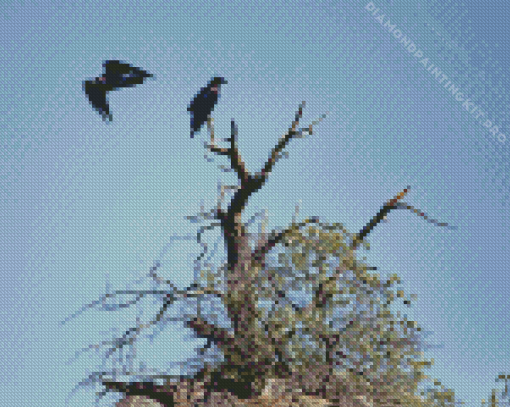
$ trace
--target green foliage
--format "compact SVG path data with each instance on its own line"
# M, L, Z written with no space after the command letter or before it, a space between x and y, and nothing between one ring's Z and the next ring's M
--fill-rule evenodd
M301 230L297 226L289 228L279 248L284 251L273 250L277 260L260 272L258 286L252 288L257 291L260 299L274 303L270 309L259 308L262 318L259 322L269 334L273 343L279 344L285 361L293 370L306 375L310 368L319 364L333 366L335 374L343 374L358 385L374 401L380 400L380 405L385 405L383 401L396 396L404 405L443 406L453 406L455 402L454 392L450 390L429 390L417 397L418 385L429 378L422 371L434 362L423 359L421 329L416 322L395 316L389 307L398 297L409 303L417 297L406 298L403 290L393 288L401 281L396 273L384 280L362 261L357 260L351 246L352 237L341 224L325 225L313 225ZM313 294L307 306L298 307L290 303L290 293L295 292L302 296L317 293L317 287L322 287L324 302L321 307L313 303ZM398 402L392 399L393 406Z

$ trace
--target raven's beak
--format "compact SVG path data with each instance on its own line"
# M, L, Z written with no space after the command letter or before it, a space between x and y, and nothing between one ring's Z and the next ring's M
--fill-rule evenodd
M141 75L144 77L153 77L153 75L146 71L141 71Z

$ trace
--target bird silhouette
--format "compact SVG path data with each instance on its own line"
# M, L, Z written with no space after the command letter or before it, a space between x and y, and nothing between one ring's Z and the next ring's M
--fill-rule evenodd
M109 106L107 98L108 91L116 90L127 87L133 87L144 82L145 78L154 76L146 71L117 60L108 60L103 63L104 71L103 75L92 80L87 80L83 82L83 89L94 109L100 113L105 122L107 118L112 122L112 116L109 111Z
M199 131L202 126L207 120L208 117L214 109L214 108L217 103L220 96L220 89L222 84L227 84L227 81L222 77L215 77L204 87L200 91L190 103L187 109L190 113L190 135L193 139L195 132Z

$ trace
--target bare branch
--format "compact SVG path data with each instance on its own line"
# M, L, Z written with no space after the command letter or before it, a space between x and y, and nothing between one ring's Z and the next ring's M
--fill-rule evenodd
M290 129L273 150L271 156L262 171L255 177L253 177L245 171L244 166L237 149L236 138L237 130L232 120L232 130L231 147L229 153L233 168L237 170L238 176L241 181L241 185L232 199L226 214L218 211L218 218L221 219L228 250L229 264L232 265L237 261L238 255L236 248L236 239L245 233L244 227L239 222L238 215L241 214L250 196L261 188L283 149L290 139L294 137L300 137L307 131L310 135L313 130L313 125L321 121L327 115L324 115L305 129L296 129L301 117L305 101L300 105Z
M238 185L224 185L220 184L219 187L219 196L217 204L216 215L217 220L218 218L217 212L222 210L222 205L225 199L225 192L231 190L235 192L236 192L242 187Z
M212 224L200 227L198 232L197 233L197 243L198 243L202 246L203 250L197 258L196 261L198 262L206 255L208 251L208 247L207 243L203 242L202 243L201 236L205 231L215 229L213 228L221 226L221 223L210 223Z
M70 393L66 398L65 403L66 407L69 403L70 398L74 395L81 386L90 385L88 386L93 385L98 382L101 382L101 378L107 374L107 372L92 372L86 379L82 380L78 383L76 385L71 391ZM106 393L107 392L102 392L98 394L99 398L96 398L96 404Z
M161 265L161 263L158 259L154 264L154 265L150 270L148 276L152 278L157 284L165 284L170 286L173 290L177 290L177 287L169 280L164 280L163 278L159 277L156 271ZM172 236L170 242L166 244L163 250L162 250L157 258L161 258L165 255L172 243L177 240L190 240L196 238L192 235L188 236Z
M216 145L214 138L214 133L213 118L208 118L208 128L210 131L211 139L210 144L206 145L206 146L210 151L219 155L225 155L229 157L231 163L231 167L237 174L242 185L249 181L251 177L241 156L238 148L237 137L238 130L234 120L231 120L231 127L230 148L221 148Z
M239 180L241 181L241 184L245 183L251 179L251 176L246 168L246 166L240 155L237 142L237 138L238 130L237 126L233 120L231 120L231 145L230 149L231 155L231 164L233 169L237 172Z
M315 223L316 224L320 223L318 217L313 217L305 219L302 223L293 224L288 228L280 232L273 231L265 242L256 249L255 255L260 257L266 254L277 244L282 241L285 236L309 224Z
M192 291L188 290L176 290L173 294L163 290L120 290L111 294L107 294L97 301L95 301L83 308L90 308L106 298L124 294L131 295L136 294L138 299L143 297L148 294L159 295L165 295L166 297L163 304L155 318L150 322L143 324L138 324L134 327L129 328L120 338L116 338L98 343L94 345L88 346L76 352L73 359L77 359L79 355L93 349L97 350L106 345L114 345L104 354L107 358L112 355L115 351L122 349L126 345L133 343L141 331L160 322L168 307L179 298L191 298L211 294L221 298L223 297L223 293L213 289L207 288ZM117 310L112 305L112 309L106 309L109 311Z
M211 139L210 144L206 145L206 146L210 151L219 155L229 155L230 153L229 148L221 148L217 146L215 142L214 125L214 119L210 116L209 115L207 122L207 124Z
M452 230L456 230L457 228L456 226L452 226L447 223L439 223L439 221L432 219L431 219L419 209L415 209L414 207L403 202L400 202L396 204L396 209L408 209L415 213L419 216L423 217L428 222L437 225L435 226L446 227Z
M303 137L306 131L309 135L313 135L313 126L317 124L325 118L326 114L322 115L319 119L313 122L306 128L302 128L298 130L297 127L302 116L303 110L305 106L306 102L304 100L299 106L298 110L296 113L295 118L287 132L280 140L273 150L270 157L261 171L257 176L265 180L271 171L274 165L277 161L281 155L282 150L285 148L289 141L293 138L299 138Z
M149 327L157 324L161 319L168 308L175 300L175 298L171 297L165 300L158 313L155 318L151 321L147 323L143 324L137 323L136 326L129 328L120 338L116 338L110 341L104 341L97 345L92 346L98 348L99 346L103 346L109 343L115 345L105 354L106 358L110 357L115 351L120 350L126 345L133 344L136 339L141 331Z
M457 228L454 226L450 226L446 223L440 223L436 220L430 218L420 210L413 207L403 202L398 202L407 194L411 187L409 186L392 199L388 201L378 213L357 235L353 240L351 245L351 249L356 250L359 245L363 240L375 227L379 223L384 219L391 210L396 209L408 209L422 217L430 223L434 224L441 227L446 227L453 230Z
M100 309L107 311L115 311L119 309L126 308L132 305L137 303L145 294L142 292L131 292L128 294L138 294L135 300L129 301L125 303L113 304L106 304L107 298L113 297L119 294L127 294L123 292L114 292L102 296L97 300L84 306L79 310L68 317L64 320L59 323L63 325L70 320L80 315L88 309L96 306L97 305L102 304Z
M150 268L149 275L157 284L166 284L170 286L173 290L177 290L177 287L169 280L165 280L158 276L157 272L156 271L161 265L161 264L158 260L151 269Z
M257 218L265 217L266 215L266 211L265 209L258 212L251 216L249 220L245 222L245 226L247 227L252 224L254 223Z
M257 243L257 247L262 247L264 243L267 239L267 236L266 229L268 225L268 215L267 210L268 209L264 210L264 217L261 222L259 228L259 239Z
M240 184L236 186L221 186L220 197L216 209L207 213L202 209L198 216L187 218L197 222L211 218L221 221L200 228L197 233L197 240L207 250L201 239L203 233L221 224L228 253L227 265L228 269L227 277L228 297L225 304L235 332L231 334L228 330L216 327L198 317L187 322L187 326L193 329L199 337L204 337L218 345L224 352L225 357L240 369L264 372L268 370L276 357L273 345L267 346L266 337L257 325L253 311L257 308L257 295L251 288L255 278L249 271L258 269L252 266L254 259L247 230L248 225L243 224L241 215L250 196L261 188L277 160L282 156L283 150L291 138L299 138L307 134L312 134L314 125L320 122L326 115L305 128L298 128L305 102L300 105L290 129L273 150L269 159L260 174L254 177L249 173L239 151L237 140L237 127L233 119L231 123L230 147L226 148L220 147L216 144L214 130L214 120L208 117L208 127L210 134L210 140L206 147L212 153L229 157L231 167L237 174ZM177 297L196 296L207 294L220 294L212 290L181 292L172 285L173 291L154 320L129 329L122 337L113 341L113 346L109 353L122 348L125 345L133 342L142 330L159 322L162 318L167 308ZM235 190L229 205L224 211L221 207L228 189ZM155 270L161 265L158 261L150 274L157 282L161 281ZM285 233L272 234L273 244L282 239ZM317 218L312 218L308 223L318 222ZM164 283L171 284L168 280Z
M302 200L299 200L295 207L295 211L292 219L292 223L296 223L297 221L298 215L299 217L300 205L302 204Z
M398 202L400 200L405 196L410 189L410 185L408 187L395 196L395 197L387 202L379 212L354 238L351 244L350 248L352 251L356 250L363 240L374 228L380 221L384 219L389 212L393 209L410 209L417 214L419 211L408 205L407 204ZM326 298L329 294L324 289L323 284L320 284L315 291L314 302L305 307L305 311L310 312L314 309L324 306L326 302ZM346 271L349 267L345 258L342 264L337 267L332 277L331 276L332 281L337 281L340 277L342 273ZM445 223L439 223L434 220L428 221L439 226L449 226ZM420 211L419 215L424 217L425 219L429 219Z
M223 350L225 355L233 354L241 352L243 351L235 345L235 336L226 329L211 324L199 317L197 317L187 322L186 325L194 330L199 338L207 338L219 346Z
M388 201L378 213L358 234L353 240L351 245L351 249L355 250L363 240L372 230L391 210L396 208L397 202L403 198L407 193L410 189L410 185L408 187L398 194L392 199Z
M266 163L263 169L260 174L264 179L271 172L273 167L277 160L280 153L291 139L296 133L296 129L302 116L303 109L306 104L304 100L299 106L298 110L296 113L295 118L291 126L288 131L280 140L273 150L269 159Z

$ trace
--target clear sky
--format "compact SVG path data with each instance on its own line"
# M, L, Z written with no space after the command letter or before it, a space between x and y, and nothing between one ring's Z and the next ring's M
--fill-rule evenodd
M215 75L228 79L214 113L216 134L229 136L231 117L238 123L240 149L251 172L260 169L272 147L289 126L300 102L306 100L303 125L329 112L311 137L290 142L288 159L279 161L264 188L250 200L246 216L267 208L270 227L287 226L300 199L302 216L319 216L326 221L344 223L350 231L357 231L375 215L383 203L410 184L412 188L405 201L441 221L458 226L456 232L433 226L408 211L396 211L368 237L372 250L359 253L384 274L399 273L405 292L419 294L413 308L399 308L432 334L427 340L443 346L424 355L436 361L428 373L455 391L468 406L478 406L493 388L504 388L494 380L499 373L510 374L509 171L510 144L507 18L510 6L501 0L485 4L412 0L367 2L354 0L277 2L255 1L181 2L169 1L133 2L121 1L4 1L0 7L0 77L1 111L0 212L1 293L0 404L13 406L62 405L75 384L100 366L101 358L93 352L68 365L76 350L108 338L110 328L126 329L136 318L136 310L120 313L89 312L61 327L58 322L105 292L107 280L113 291L145 275L155 260L162 260L161 273L183 288L191 282L193 259L201 249L192 241L179 241L164 252L172 235L193 235L197 227L183 218L215 203L218 181L233 181L232 175L220 173L221 157L210 163L204 159L205 130L190 139L187 106L193 95ZM156 75L140 87L112 92L109 98L113 122L107 126L90 106L82 90L82 80L99 76L105 59L122 59ZM167 361L184 362L202 342L190 340L190 332L175 324L153 343L140 343L138 357L152 367L164 368ZM91 405L95 394L82 388L70 402L73 407ZM444 86L449 79L465 99L459 100ZM400 42L405 35L416 46L406 45ZM212 232L207 237L212 244L218 236Z

